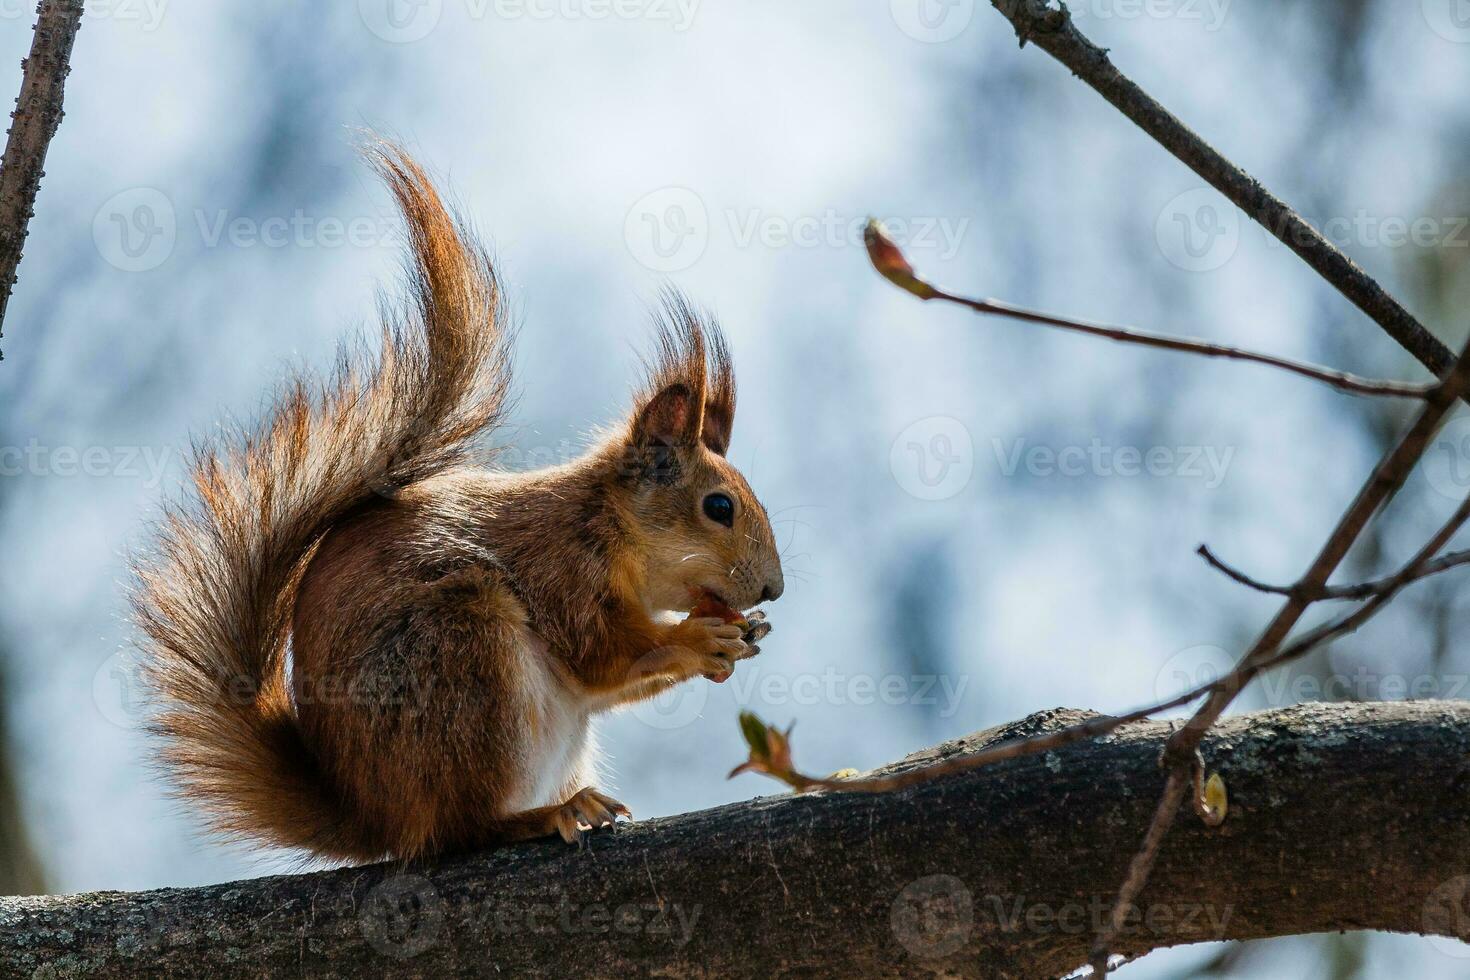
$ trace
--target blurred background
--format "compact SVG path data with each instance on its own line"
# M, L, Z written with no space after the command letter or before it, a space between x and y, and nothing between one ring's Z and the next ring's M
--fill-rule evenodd
M1356 398L1271 370L1133 349L921 304L877 278L860 248L863 219L879 215L919 269L950 288L1078 316L1206 337L1377 376L1428 380L1414 362L1265 231L1244 218L1041 51L1020 49L1005 19L977 0L708 4L692 0L366 0L329 4L99 0L88 7L7 325L0 385L0 669L5 743L0 778L0 892L132 889L211 882L292 869L292 859L212 845L151 772L124 603L125 557L180 480L186 447L225 418L255 416L264 390L294 364L325 365L343 333L372 326L376 288L393 282L400 258L386 198L353 157L354 129L369 126L407 141L495 245L520 323L518 424L498 434L508 466L539 466L577 453L589 428L621 413L648 330L645 309L667 277L719 312L740 365L741 402L732 456L770 507L786 557L788 586L763 655L722 686L698 685L602 724L614 789L641 817L680 812L776 791L757 777L723 777L744 754L734 720L741 706L797 728L797 758L807 771L870 767L935 742L1058 705L1118 711L1176 692L1227 667L1275 607L1209 570L1192 552L1201 541L1263 580L1294 580L1405 417L1405 404ZM1220 149L1301 210L1453 347L1463 342L1470 281L1470 7L1461 0L1078 0L1072 13L1115 62ZM1420 583L1363 632L1249 690L1239 710L1306 700L1463 697L1470 686L1461 577ZM1449 941L1349 934L1165 951L1123 969L1124 977L1460 977L1470 970L1470 947ZM1347 577L1369 577L1406 557L1470 487L1470 420L1458 415L1352 563ZM16 91L35 9L31 0L0 0L0 90Z

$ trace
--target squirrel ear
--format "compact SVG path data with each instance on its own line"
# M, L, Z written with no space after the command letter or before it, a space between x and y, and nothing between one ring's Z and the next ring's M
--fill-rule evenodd
M631 476L661 484L678 483L684 468L686 452L698 445L703 405L689 385L681 381L664 386L635 414L630 431L627 450Z
M724 456L729 448L733 423L733 407L719 402L711 402L706 405L701 432L701 439L706 448L717 455Z
M639 446L693 447L699 439L703 406L697 403L693 390L684 382L676 382L665 387L654 395L638 413L632 426L632 441Z
M730 444L736 405L736 387L733 363L728 346L723 334L714 322L710 321L705 327L708 353L707 378L707 393L701 437L706 447L715 454L724 456Z

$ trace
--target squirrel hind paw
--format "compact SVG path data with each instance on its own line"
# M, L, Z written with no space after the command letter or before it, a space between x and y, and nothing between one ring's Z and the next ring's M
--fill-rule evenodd
M585 832L614 826L618 816L631 819L631 811L619 801L590 787L583 787L551 815L553 826L567 844L580 843Z

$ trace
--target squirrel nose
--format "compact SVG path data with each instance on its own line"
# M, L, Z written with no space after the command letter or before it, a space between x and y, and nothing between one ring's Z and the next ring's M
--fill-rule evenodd
M761 598L761 602L768 602L779 598L784 591L784 581L778 580L773 583L769 583L764 587Z

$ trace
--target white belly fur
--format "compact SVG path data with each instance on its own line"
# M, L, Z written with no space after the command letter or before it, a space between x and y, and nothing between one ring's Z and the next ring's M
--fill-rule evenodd
M544 642L532 635L522 650L523 703L526 707L527 717L520 719L525 736L521 770L525 777L504 802L505 812L510 813L564 802L568 792L592 783L595 740L590 718L592 706L576 694L552 668Z

